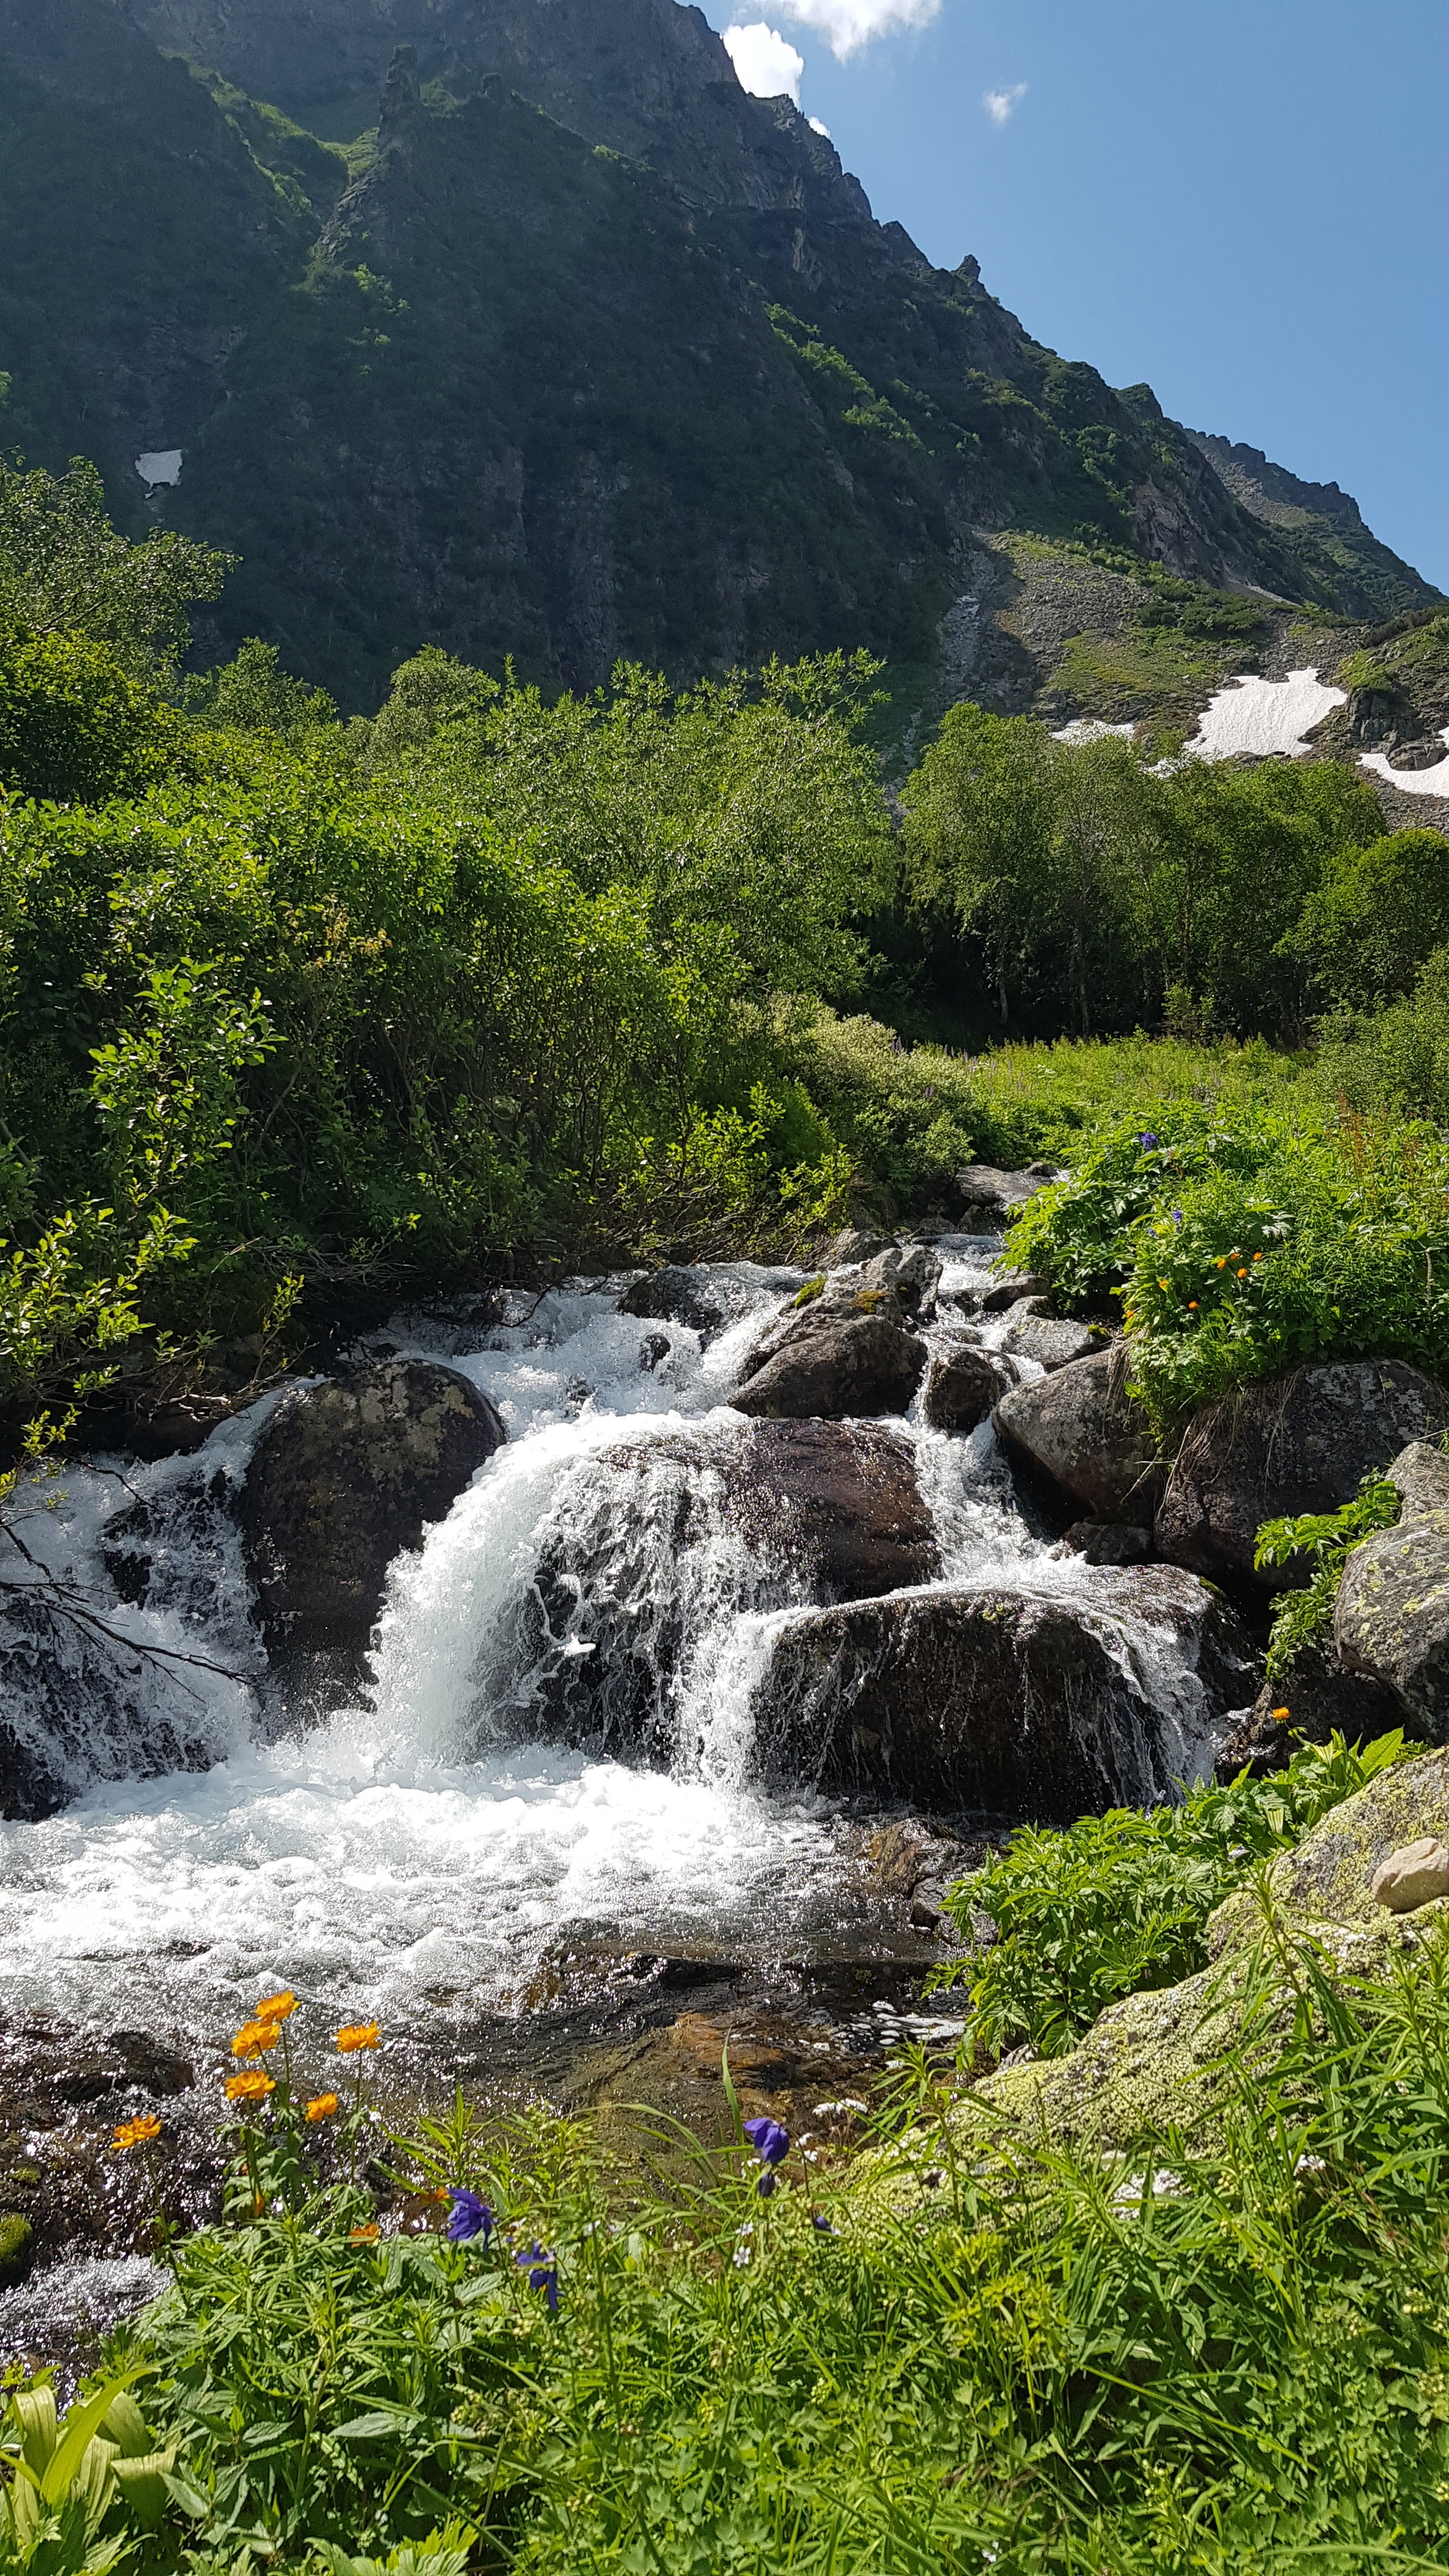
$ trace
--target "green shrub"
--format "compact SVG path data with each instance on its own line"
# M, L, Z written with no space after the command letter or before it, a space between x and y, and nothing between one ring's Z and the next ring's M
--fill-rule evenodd
M1169 1104L1154 1130L1119 1120L1092 1142L1068 1180L1037 1195L1008 1239L1012 1260L1049 1276L1069 1302L1121 1295L1137 1381L1160 1427L1237 1386L1307 1361L1375 1355L1404 1358L1435 1372L1449 1363L1449 1283L1444 1279L1449 1150L1438 1131L1417 1123L1386 1127L1347 1118L1309 1123L1250 1108L1214 1118L1194 1104Z
M165 774L178 754L180 731L175 718L148 687L133 678L108 648L75 634L33 635L18 629L0 640L0 784L19 796L56 801L93 803L143 792Z
M1206 1965L1205 1928L1210 1914L1257 1862L1295 1844L1321 1816L1407 1752L1397 1731L1359 1750L1336 1735L1328 1747L1305 1746L1282 1773L1257 1781L1244 1772L1229 1786L1193 1786L1179 1806L1109 1811L1063 1830L1018 1828L1004 1856L952 1889L947 1906L963 1937L971 1941L973 1912L984 1911L996 1925L997 1943L980 1958L952 1963L937 1979L942 1984L968 1979L975 2036L994 2053L1025 2037L1042 2056L1069 2051L1106 2005L1129 1993L1172 1985Z
M1348 1555L1373 1532L1393 1526L1399 1518L1400 1497L1395 1486L1372 1474L1361 1481L1360 1493L1334 1513L1290 1516L1263 1522L1257 1533L1254 1561L1257 1568L1306 1562L1312 1570L1307 1584L1283 1594L1276 1603L1266 1661L1267 1678L1273 1682L1287 1675L1301 1649L1322 1637L1331 1626L1339 1583Z
M1318 990L1327 1001L1360 1009L1376 1008L1407 995L1428 958L1449 940L1449 839L1434 830L1408 828L1379 839L1366 848L1340 852L1309 899L1286 946L1308 964Z

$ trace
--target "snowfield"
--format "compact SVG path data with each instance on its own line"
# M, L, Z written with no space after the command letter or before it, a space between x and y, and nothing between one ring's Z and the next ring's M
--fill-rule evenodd
M1286 680L1274 681L1246 675L1230 682L1213 696L1204 714L1198 735L1186 746L1186 757L1213 761L1240 755L1305 757L1311 748L1305 736L1335 708L1347 702L1347 692L1320 683L1315 665L1290 672Z
M1429 768L1414 771L1396 769L1386 753L1370 753L1361 755L1361 764L1409 794L1449 799L1449 726L1441 731L1440 738L1446 745L1446 759Z

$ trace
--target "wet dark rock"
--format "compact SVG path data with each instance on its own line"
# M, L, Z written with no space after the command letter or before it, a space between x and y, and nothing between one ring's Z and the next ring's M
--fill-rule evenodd
M924 1798L952 1809L1057 1824L1114 1804L1146 1802L1166 1792L1181 1764L1181 1741L1156 1704L1150 1675L1130 1680L1121 1660L1130 1633L1110 1616L1154 1629L1195 1658L1201 1699L1194 1716L1205 1724L1239 1702L1256 1666L1246 1636L1222 1597L1173 1568L1103 1575L1100 1605L1002 1585L969 1586L811 1613L782 1628L757 1699L757 1738L768 1775L862 1796Z
M1140 1564L1149 1560L1153 1552L1150 1533L1138 1524L1083 1520L1072 1524L1063 1535L1061 1547L1096 1566L1120 1567Z
M269 1645L305 1651L363 1645L379 1612L388 1565L401 1550L418 1546L426 1523L438 1521L507 1435L494 1407L467 1380L432 1361L387 1362L353 1370L284 1399L257 1442L239 1504L249 1573L256 1588Z
M38 1585L0 1599L0 1820L35 1821L58 1812L85 1788L99 1781L156 1777L170 1771L206 1769L227 1748L215 1738L206 1710L184 1687L185 1666L159 1664L106 1629L94 1602L86 1618Z
M838 1234L829 1247L826 1256L827 1268L834 1269L865 1262L877 1255L894 1249L894 1237L881 1232L848 1227Z
M831 1283L812 1303L787 1311L753 1353L744 1382L728 1400L739 1411L752 1416L796 1419L905 1413L912 1399L928 1358L926 1343L908 1330L902 1302L890 1286L861 1288Z
M707 1265L671 1264L635 1281L619 1300L619 1312L642 1318L681 1323L698 1333L705 1346L747 1313L753 1291L727 1271ZM783 1292L798 1285L799 1272L780 1270L758 1274L758 1284Z
M943 1881L980 1862L983 1848L933 1830L921 1817L913 1816L895 1819L867 1834L860 1862L873 1887L885 1895L910 1899L925 1881Z
M1160 1555L1208 1576L1254 1577L1254 1544L1260 1522L1283 1515L1331 1512L1353 1497L1364 1474L1381 1469L1406 1445L1449 1427L1449 1397L1435 1382L1405 1362L1366 1360L1320 1364L1239 1391L1199 1415L1183 1441L1157 1512L1156 1539ZM1301 1568L1264 1569L1255 1579L1266 1588L1286 1588L1306 1579Z
M1034 1361L1050 1373L1087 1357L1102 1347L1102 1336L1095 1328L1075 1321L1055 1319L1036 1311L1009 1323L1001 1347L1008 1352Z
M1047 1296L1051 1284L1044 1276L1016 1270L1007 1270L993 1274L990 1282L977 1301L980 1311L987 1313L1004 1313L1021 1300Z
M1008 1373L993 1356L980 1348L965 1346L933 1358L923 1401L923 1417L931 1427L952 1433L969 1433L984 1420L1012 1382Z
M706 1448L696 1438L666 1436L603 1452L577 1469L558 1494L515 1652L518 1667L531 1673L531 1722L571 1743L604 1743L616 1751L673 1754L681 1721L675 1690L686 1633L687 1599L696 1572L713 1586L734 1575L739 1609L775 1610L801 1600L850 1601L929 1581L939 1568L932 1521L917 1485L910 1441L876 1424L764 1419L744 1422Z
M667 1336L659 1334L648 1334L641 1339L639 1354L640 1373L651 1373L669 1356L671 1345Z
M1367 1741L1401 1726L1413 1735L1421 1731L1388 1687L1343 1666L1331 1646L1309 1644L1300 1649L1288 1674L1265 1683L1251 1706L1233 1713L1216 1761L1216 1777L1226 1783L1246 1766L1257 1777L1285 1768L1301 1741L1324 1744L1338 1731L1350 1742Z
M886 1289L893 1291L905 1316L913 1322L928 1321L933 1316L942 1269L940 1258L925 1245L914 1244L901 1248L893 1246L867 1262L861 1271L856 1292Z
M1008 1457L1044 1478L1059 1496L1102 1519L1150 1524L1161 1480L1157 1451L1143 1408L1126 1393L1126 1352L1119 1346L1014 1389L999 1404L993 1419Z
M1035 1193L1059 1175L1053 1166L1038 1164L1023 1170L1010 1171L980 1163L966 1167L954 1176L964 1231L999 1232L1012 1222Z

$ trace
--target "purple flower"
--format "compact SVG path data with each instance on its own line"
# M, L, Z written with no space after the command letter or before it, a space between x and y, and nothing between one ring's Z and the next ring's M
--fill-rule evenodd
M839 2233L819 2211L812 2212L812 2227L821 2234L833 2237Z
M446 2231L448 2241L461 2244L481 2236L486 2246L494 2227L494 2214L489 2204L477 2194L463 2187L449 2186L449 2195L452 2205Z
M771 2197L776 2187L775 2169L790 2151L789 2132L779 2123L767 2117L760 2117L743 2123L743 2134L754 2148L763 2168L757 2186L758 2196Z
M544 2253L536 2239L531 2248L516 2255L515 2260L518 2265L527 2269L528 2286L532 2291L544 2293L550 2314L557 2314L560 2297L555 2257Z
M1156 1150L1160 1144L1160 1137L1152 1131L1144 1131L1139 1133L1137 1139L1139 1146L1145 1150Z
M1181 1207L1176 1207L1172 1212L1175 1227L1181 1229L1184 1222L1184 1215Z

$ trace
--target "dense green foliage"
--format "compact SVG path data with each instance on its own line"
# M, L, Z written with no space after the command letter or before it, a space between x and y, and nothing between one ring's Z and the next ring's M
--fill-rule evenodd
M1062 1830L1026 1827L1016 1830L1004 1855L953 1889L950 1907L963 1938L974 1945L973 1915L985 1911L997 1929L993 1947L950 1965L938 1982L969 1981L975 2031L993 2053L1025 2038L1043 2056L1070 2050L1106 2005L1130 1993L1174 1984L1207 1964L1204 1931L1211 1911L1261 1862L1296 1843L1313 1824L1408 1750L1397 1731L1359 1750L1336 1735L1328 1746L1305 1746L1282 1773L1257 1781L1244 1774L1227 1786L1198 1784L1174 1807L1111 1810Z
M1070 1177L1034 1198L1008 1240L1013 1259L1050 1277L1071 1303L1120 1297L1138 1381L1157 1419L1165 1424L1238 1384L1308 1360L1381 1354L1442 1371L1449 1348L1449 1150L1440 1131L1418 1121L1378 1128L1324 1107L1314 1119L1250 1109L1224 1115L1189 1101L1166 1105L1158 1129L1139 1129L1135 1119L1114 1120L1089 1143Z
M1401 1499L1396 1488L1385 1479L1371 1475L1362 1480L1358 1495L1337 1510L1326 1514L1301 1514L1266 1521L1256 1534L1255 1567L1309 1567L1308 1582L1283 1594L1276 1604L1266 1660L1267 1679L1274 1682L1287 1677L1301 1648L1322 1638L1331 1626L1339 1582L1348 1555L1368 1536L1397 1522Z

